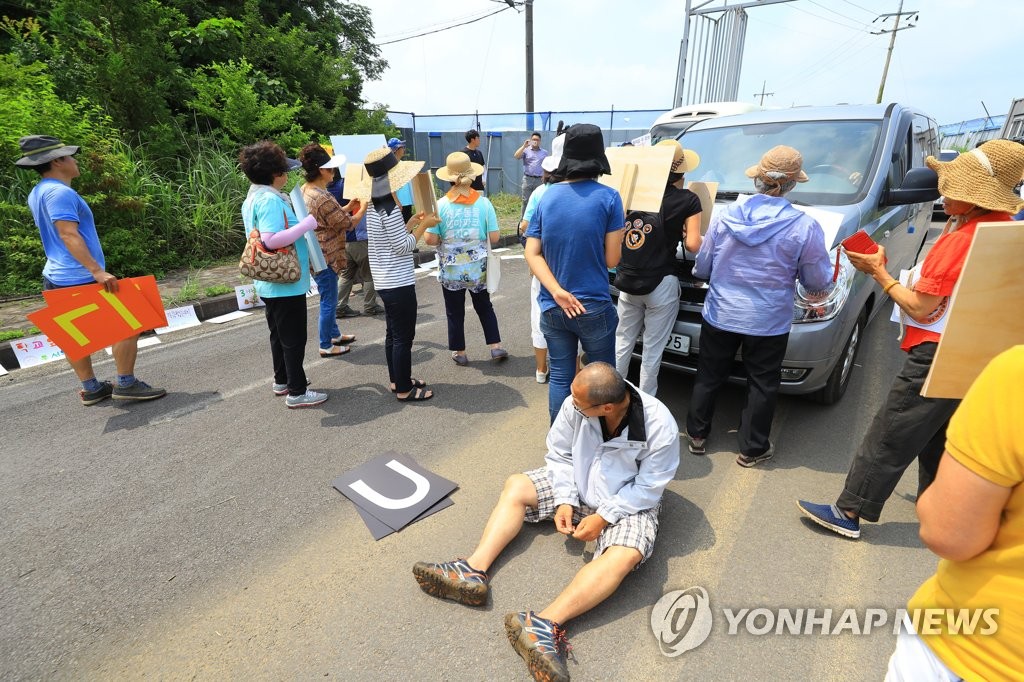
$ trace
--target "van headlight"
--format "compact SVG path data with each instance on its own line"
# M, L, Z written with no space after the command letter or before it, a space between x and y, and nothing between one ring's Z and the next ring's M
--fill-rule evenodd
M840 259L840 268L834 287L825 293L809 292L797 281L793 312L793 323L805 323L825 321L834 318L842 309L848 297L852 287L855 271L845 254L841 252ZM830 252L831 261L835 262L835 252Z

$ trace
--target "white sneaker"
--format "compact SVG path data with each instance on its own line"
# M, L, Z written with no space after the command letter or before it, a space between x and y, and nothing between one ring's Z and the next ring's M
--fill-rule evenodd
M549 370L544 372L538 371L535 372L536 380L537 383L542 384L547 383L549 376Z
M285 399L288 409L310 407L322 404L328 399L328 395L325 393L316 392L308 389L304 394L297 396L289 396Z

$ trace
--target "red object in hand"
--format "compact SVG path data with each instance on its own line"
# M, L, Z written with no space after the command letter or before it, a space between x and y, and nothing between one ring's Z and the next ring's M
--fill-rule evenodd
M871 239L865 230L862 229L841 242L841 246L850 252L868 254L872 254L878 251L879 245ZM840 265L840 253L837 249L836 261L834 270L833 281L837 281Z
M863 229L841 242L842 246L847 250L855 253L872 254L878 251L878 244L872 240L870 236Z

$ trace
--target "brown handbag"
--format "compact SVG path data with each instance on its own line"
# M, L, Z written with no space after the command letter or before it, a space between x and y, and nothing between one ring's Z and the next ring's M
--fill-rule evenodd
M239 263L239 270L241 274L256 280L274 283L295 283L301 279L301 266L294 245L290 245L276 250L269 249L264 246L258 230L253 229L248 238ZM287 217L285 223L287 230Z

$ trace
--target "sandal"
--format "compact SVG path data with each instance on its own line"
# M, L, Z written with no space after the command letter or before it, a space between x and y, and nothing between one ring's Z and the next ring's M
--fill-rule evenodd
M412 377L411 382L413 389L420 388L425 388L428 384L424 381ZM389 389L393 393L397 393L397 388L393 386Z
M351 348L348 346L335 346L329 351L320 348L320 356L324 358L341 356L350 352Z
M396 397L397 400L401 402L410 402L425 401L430 399L434 396L432 391L428 392L425 388L414 388L406 397Z
M333 338L331 341L334 346L341 346L349 344L356 340L356 336L353 334L343 334L337 338Z

